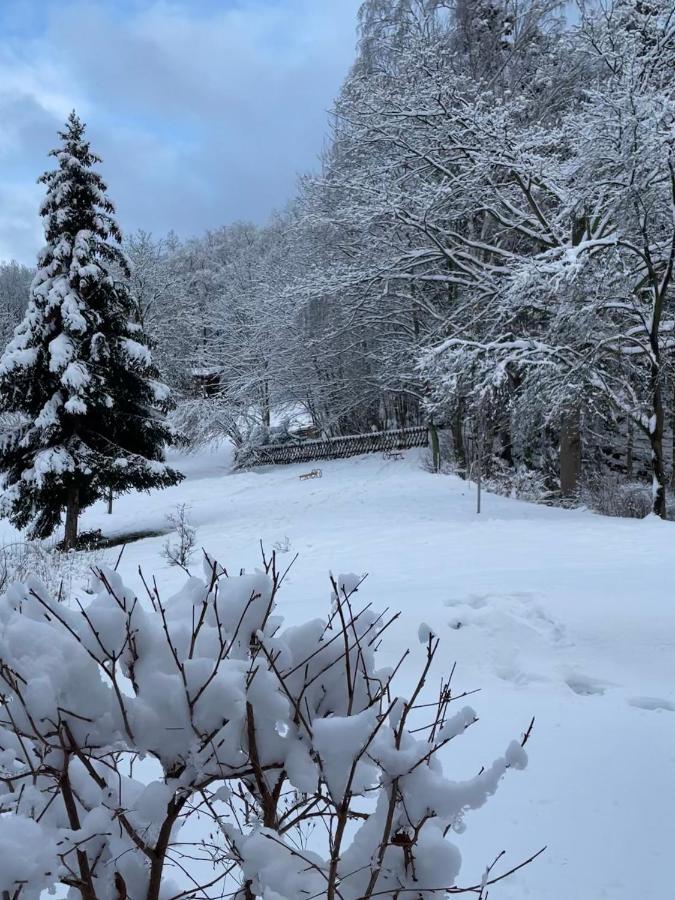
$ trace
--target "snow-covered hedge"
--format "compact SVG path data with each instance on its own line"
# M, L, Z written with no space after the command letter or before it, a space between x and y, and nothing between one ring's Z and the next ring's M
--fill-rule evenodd
M468 810L483 806L508 768L525 766L524 737L488 766L476 761L477 776L461 783L444 776L438 752L477 720L471 707L454 708L449 678L428 698L424 688L440 642L427 626L420 629L421 665L404 698L396 693L393 682L399 668L379 665L377 649L396 616L356 602L357 576L334 578L327 617L288 627L274 611L283 576L272 557L257 572L232 577L206 557L203 578L189 578L177 596L165 601L150 582L142 599L124 585L118 572L103 568L96 572L96 591L87 605L57 600L36 579L13 585L0 602L0 896L32 898L60 883L87 900L219 896L273 900L441 896L457 882L461 856L449 837Z

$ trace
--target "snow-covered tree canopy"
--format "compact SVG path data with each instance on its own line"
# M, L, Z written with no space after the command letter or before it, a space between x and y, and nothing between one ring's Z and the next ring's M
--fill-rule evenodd
M303 179L297 200L274 234L265 233L278 252L266 255L249 232L255 256L226 229L202 241L203 260L215 279L216 312L208 320L238 324L213 328L208 341L210 363L221 367L223 394L232 397L243 384L251 406L262 407L257 395L303 406L322 430L338 434L435 420L452 426L457 462L464 467L481 418L489 432L486 443L510 463L527 463L555 454L567 420L582 428L596 451L627 458L634 431L640 437L644 469L654 475L654 511L665 516L665 434L673 409L673 136L674 2L647 4L626 0L586 6L575 22L566 20L559 2L492 0L476 3L415 0L366 0L361 9L359 55L335 103L331 140L321 174ZM247 271L247 290L230 293L230 271ZM214 244L229 248L227 269L215 263Z
M139 599L112 569L96 570L94 595L86 604L52 597L38 581L15 585L0 601L0 896L29 900L60 884L86 900L214 897L353 900L389 896L439 897L459 890L460 853L449 837L468 811L483 806L508 768L523 768L528 732L490 765L476 760L477 775L460 782L445 776L437 754L476 721L476 713L456 696L447 677L430 696L425 688L440 643L427 626L419 627L422 661L419 679L408 697L396 696L394 679L402 661L383 668L377 651L395 615L356 600L361 579L350 574L332 580L328 616L286 628L275 609L283 576L270 558L259 572L231 577L207 556L202 579L192 577L177 595L165 601L153 586Z
M175 483L181 477L163 464L164 447L172 438L163 416L168 404L168 389L159 382L143 332L134 320L134 303L128 290L128 262L118 243L121 238L103 180L93 167L100 161L84 138L84 126L73 112L61 137L61 146L51 152L58 167L40 177L47 190L42 208L47 244L40 256L26 313L0 360L0 411L20 415L19 424L1 435L0 468L6 478L1 510L19 527L29 526L34 536L48 536L56 527L66 506L72 518L107 490L147 489Z

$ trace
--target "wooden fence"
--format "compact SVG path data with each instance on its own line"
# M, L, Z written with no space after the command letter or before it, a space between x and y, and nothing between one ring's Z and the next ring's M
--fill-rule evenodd
M278 465L328 459L339 459L368 453L401 450L428 445L428 429L424 426L376 432L278 445L270 445L247 449L245 453L237 455L237 466L249 466Z

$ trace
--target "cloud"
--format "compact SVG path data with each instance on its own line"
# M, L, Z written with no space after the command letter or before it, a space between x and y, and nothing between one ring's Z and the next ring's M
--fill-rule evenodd
M292 196L297 175L315 166L327 131L327 111L354 56L356 12L361 0L191 0L187 2L120 0L57 3L47 0L39 28L33 15L28 36L16 9L9 38L0 43L0 113L6 126L0 141L0 196L13 196L12 216L0 202L0 254L30 261L37 247L36 231L12 225L37 215L37 201L30 185L45 167L46 154L67 111L74 105L87 122L93 145L104 158L103 171L124 230L142 227L159 232L173 228L186 235L245 217L261 221Z
M37 214L41 193L36 186L23 187L16 185L0 183L0 260L21 259L26 262L33 263L35 254L28 256L28 249L39 247L42 242L42 229ZM22 248L25 252L21 253Z

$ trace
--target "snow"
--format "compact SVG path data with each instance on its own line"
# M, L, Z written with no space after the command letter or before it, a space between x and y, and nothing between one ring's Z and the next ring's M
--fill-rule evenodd
M83 313L81 301L75 293L68 291L64 297L61 306L61 310L65 326L73 333L84 333L87 329L87 323Z
M64 402L59 392L55 392L43 407L35 421L36 428L47 428L58 424L58 410Z
M72 415L85 415L87 412L87 405L80 397L74 396L68 399L64 405L65 410Z
M155 400L159 403L166 402L170 396L170 388L166 385L158 381L150 379L149 381L149 385Z
M441 651L428 680L432 685L457 662L452 688L456 694L480 688L468 707L452 710L443 736L452 739L441 755L446 773L459 787L447 795L448 809L474 807L491 793L506 767L521 768L526 758L516 737L536 717L523 774L503 779L487 810L462 815L467 830L452 837L463 856L459 884L479 884L486 865L504 848L512 865L546 845L548 850L532 864L490 891L506 900L567 900L571 897L617 900L657 900L671 878L675 695L675 607L666 587L672 580L674 526L652 517L642 521L604 518L586 511L550 509L483 493L483 512L475 515L475 488L451 476L433 475L422 469L418 452L408 452L403 461L385 461L375 456L321 463L323 478L301 483L298 477L308 466L290 466L231 473L231 451L227 449L169 460L188 476L181 485L150 495L134 494L116 498L112 517L101 502L83 516L82 529L101 527L106 535L166 529L165 517L179 503L189 504L198 543L230 571L259 565L259 539L269 548L289 536L289 552L280 556L282 564L300 554L283 585L278 610L291 626L326 615L330 598L329 571L370 573L359 589L359 601L402 611L381 651L380 664L393 666L406 647L412 651L402 670L405 690L425 651L419 640L440 637ZM185 575L167 565L161 555L163 535L128 544L118 570L125 583L140 592L138 566L157 577L159 591L168 598L184 585ZM308 762L303 742L295 738L288 765L299 781L306 776ZM136 801L139 812L151 822L163 797L155 786ZM260 838L260 866L276 867L273 842ZM340 710L324 722L326 747L343 726ZM352 722L344 739L356 748L368 728ZM161 672L156 672L156 703L169 703ZM231 685L214 685L228 703L236 702ZM240 612L242 596L228 599L230 617ZM2 522L0 540L11 541L14 531ZM335 791L340 792L343 776L336 763ZM45 653L44 674L49 684L50 654ZM179 721L181 710L173 707L164 714ZM447 871L459 864L448 850ZM254 610L244 633L256 629ZM281 720L280 710L270 707L269 716ZM47 469L66 460L44 460ZM338 576L348 584L360 576Z
M62 332L50 341L48 346L50 359L49 366L51 372L57 372L63 370L73 358L75 354L75 347L71 339L67 334Z
M17 368L28 368L32 366L37 359L37 350L34 348L25 348L12 342L3 356L0 366L0 374L6 374Z
M360 756L367 744L376 722L375 709L369 709L357 715L345 716L332 716L314 722L313 727L314 738L313 745L323 756L328 787L335 802L339 803L343 800L349 777L353 759ZM352 789L358 790L375 782L376 778L368 771L369 767L359 762L365 771L357 775L352 784Z
M103 274L101 267L98 263L89 263L85 265L77 267L76 271L80 278L93 278L91 279L101 278Z
M91 377L84 362L72 361L66 367L61 376L61 383L71 389L76 391L84 387L90 382Z
M26 481L33 481L39 485L43 484L47 476L63 473L67 471L73 471L75 466L73 458L64 447L60 446L39 451L35 456L33 467L22 472L22 479Z
M46 886L49 882L47 875L53 867L53 861L56 855L56 849L52 842L45 843L41 830L35 822L22 816L0 816L0 844L6 851L0 855L0 892L16 890L16 882L32 880L43 880ZM26 847L31 847L31 854L24 853Z
M124 338L119 341L121 349L128 361L142 367L149 367L151 364L151 355L149 349L144 345L130 338Z

